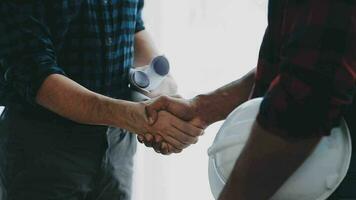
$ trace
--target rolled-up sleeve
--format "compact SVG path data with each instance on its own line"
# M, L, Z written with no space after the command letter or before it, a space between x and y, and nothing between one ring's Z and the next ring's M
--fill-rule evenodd
M47 17L45 7L42 1L35 0L23 1L7 1L5 0L0 2L0 57L4 62L5 72L4 77L6 82L11 86L12 90L32 104L36 103L35 99L38 91L44 80L51 74L65 74L63 70L57 65L55 49L49 28L46 24Z
M325 135L329 135L332 128L339 123L341 118L353 101L353 97L355 92L356 70L356 11L354 3L347 1L327 1L325 5L313 8L309 8L308 15L301 17L300 21L296 21L294 29L281 49L280 64L280 73L275 77L268 90L261 105L257 120L262 127L283 137L302 138L307 138Z
M141 31L145 29L142 13L142 12L144 5L144 0L139 0L138 5L136 17L136 24L135 31L136 33Z

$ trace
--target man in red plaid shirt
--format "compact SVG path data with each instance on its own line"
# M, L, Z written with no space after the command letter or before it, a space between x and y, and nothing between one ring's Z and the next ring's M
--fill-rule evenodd
M354 98L356 74L356 0L269 0L268 25L260 52L258 66L244 77L213 92L205 95L200 95L189 101L167 97L162 97L150 103L146 108L150 117L155 122L157 111L164 109L198 126L204 128L216 121L225 119L230 112L242 103L251 98L263 96L264 98L257 118L246 146L236 163L234 170L219 199L224 200L248 199L257 200L268 199L301 164L318 143L321 137L330 134L331 129L339 123L341 117L345 117L351 130L354 145L356 140L356 114ZM356 151L354 150L350 169L344 181L330 199L356 199ZM155 142L152 136L147 135L146 139L142 137L138 139L166 155L170 153L170 146L162 142L159 135L155 135ZM261 152L268 156L261 158Z

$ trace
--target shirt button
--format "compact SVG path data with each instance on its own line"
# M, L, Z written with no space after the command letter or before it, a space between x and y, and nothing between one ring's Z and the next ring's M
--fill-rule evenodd
M106 45L109 46L113 43L113 41L111 37L108 37L106 40Z
M103 0L103 2L105 5L110 4L111 4L111 0Z

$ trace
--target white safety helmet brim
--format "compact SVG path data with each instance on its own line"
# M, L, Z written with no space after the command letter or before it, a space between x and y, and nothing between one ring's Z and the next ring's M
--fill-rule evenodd
M302 165L298 169L284 184L271 199L276 200L325 200L332 194L342 181L346 175L350 164L352 150L350 133L346 123L343 119L339 126L331 130L331 135L323 138L312 153ZM262 98L259 98L248 101L237 108L229 115L217 134L212 146L208 150L209 158L209 179L212 192L215 198L217 199L225 184L234 166L237 159L245 145L250 133L253 124L259 111Z

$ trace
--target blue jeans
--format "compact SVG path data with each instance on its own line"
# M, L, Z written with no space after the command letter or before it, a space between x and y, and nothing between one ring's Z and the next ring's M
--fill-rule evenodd
M136 151L136 138L125 130L100 126L92 126L78 125L62 126L51 122L43 123L43 121L33 120L16 116L6 116L1 122L1 136L5 142L2 144L4 160L2 169L6 169L1 173L6 175L1 179L6 188L7 200L130 200L133 169L133 157Z

